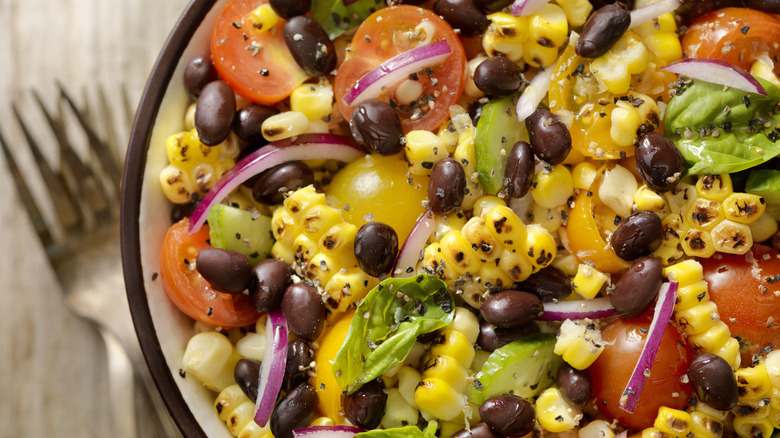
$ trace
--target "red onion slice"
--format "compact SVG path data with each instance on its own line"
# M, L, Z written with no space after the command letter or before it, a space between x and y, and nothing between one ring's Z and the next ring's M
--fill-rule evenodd
M630 22L629 29L633 28L658 17L663 14L675 11L681 4L679 0L661 0L641 8L635 9L630 12Z
M363 431L362 429L352 426L312 426L294 430L293 434L295 438L352 438L354 435Z
M756 94L767 95L766 91L763 87L754 77L744 70L732 64L722 60L709 58L686 58L669 64L660 68L667 71L691 78L726 86Z
M383 62L360 78L344 97L344 102L348 105L356 104L366 99L377 97L386 89L412 74L426 67L437 63L443 60L453 52L447 40L441 40L430 44L419 46L401 53Z
M630 413L634 412L661 343L662 338L673 312L677 294L678 282L668 282L663 284L659 292L654 311L653 319L649 328L645 344L627 385L619 401L619 407Z
M514 0L514 2L512 3L510 11L512 15L517 17L522 16L526 16L534 14L540 11L550 0Z
M415 268L420 258L420 254L424 249L430 236L436 228L435 218L433 212L429 209L419 217L415 225L400 249L391 273L392 277L399 278L407 278L415 275Z
M255 409L254 421L261 427L265 426L272 412L283 382L286 362L288 337L286 320L281 311L269 312L266 323L266 347L261 365L261 371L258 389L258 397Z
M612 305L609 297L598 298L583 300L550 302L544 303L544 311L538 320L547 321L563 321L567 319L577 320L578 319L598 319L610 316L617 311Z
M539 71L530 82L523 92L518 100L516 108L516 113L519 121L522 122L533 113L548 91L550 86L551 79L555 66L550 66L547 68Z
M255 175L274 166L293 160L330 159L347 162L358 158L366 153L348 137L330 134L304 134L291 139L280 140L269 144L248 155L227 172L223 176L213 187L201 201L190 219L189 229L191 233L197 232L205 221L209 210L212 205L221 201L231 192L241 184Z

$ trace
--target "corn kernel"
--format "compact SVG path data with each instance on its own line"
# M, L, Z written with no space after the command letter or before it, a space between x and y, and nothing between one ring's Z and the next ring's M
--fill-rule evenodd
M686 284L683 286L679 286L675 306L675 310L677 314L698 305L709 301L708 284L705 280L700 280L695 282Z
M760 217L764 213L766 202L761 196L745 193L733 193L726 198L723 202L723 210L726 219L745 224L750 224Z
M463 409L466 404L466 399L464 395L458 392L447 383L437 378L430 378L422 381L415 390L414 395L414 399L417 405L424 411L439 419L446 421L452 420L462 414Z
M590 15L593 9L592 4L586 0L556 0L557 4L562 7L566 15L568 23L573 27L578 27L582 26Z
M524 251L518 251L514 252L505 249L500 258L499 267L515 282L520 282L528 278L533 272L533 266L531 260Z
M384 413L380 424L385 428L395 428L417 423L419 414L417 408L408 403L397 388L391 388L388 390Z
M550 172L538 172L531 191L532 196L535 202L540 205L547 208L554 208L566 202L568 198L572 196L574 188L573 183L572 176L568 168L562 165L555 165Z
M632 105L625 101L619 101L611 113L611 118L610 137L617 146L624 147L632 146L637 137L637 131L642 123L642 119L636 109Z
M454 358L447 355L440 355L433 358L426 363L422 374L423 379L434 378L438 378L452 386L456 391L462 393L466 390L468 383L468 370Z
M488 230L499 242L505 246L507 250L525 249L528 235L527 228L524 224L511 208L506 206L496 205L487 212L482 215Z
M579 408L568 403L563 397L559 389L555 388L547 388L537 399L535 404L538 422L546 430L555 433L565 432L576 427L583 415Z
M461 232L463 236L475 249L480 258L484 260L494 260L503 252L504 247L492 232L489 231L487 223L480 217L473 217L462 227Z
M252 420L243 427L238 434L236 438L262 438L266 433L270 433L270 427L268 424L264 427L261 427L256 423Z
M236 408L243 403L250 400L236 383L223 389L217 396L215 400L214 407L218 415L218 418L222 421L226 421Z
M557 245L553 237L548 231L538 224L530 224L526 227L527 233L526 248L527 254L531 262L533 272L536 272L550 265L557 253Z
M309 125L309 119L304 113L296 111L286 111L268 117L262 124L261 129L264 137L270 142L292 137L305 133Z
M643 210L657 212L663 209L666 204L662 196L650 189L645 185L641 185L637 190L634 195L633 201L638 210Z
M479 198L475 200L473 207L473 216L482 216L492 209L493 207L498 205L503 206L507 205L503 199L493 195L487 195Z
M576 189L581 189L586 190L590 188L593 182L598 175L599 172L593 164L589 162L582 162L573 167L572 173L573 187Z
M555 233L562 225L562 216L561 212L565 210L565 206L563 205L553 208L547 208L534 203L532 210L533 220L551 233Z
M197 333L189 340L182 359L182 367L186 373L201 381L205 386L215 391L219 391L234 383L231 370L228 376L225 371L229 366L234 351L233 346L225 335L214 331Z
M607 53L591 61L591 71L602 80L612 94L624 94L629 90L632 74L638 74L646 70L649 60L649 54L647 49L640 39L633 32L627 31Z
M466 240L461 232L457 230L452 230L445 235L440 241L441 249L441 257L445 264L445 268L451 269L460 276L465 276L467 273L476 271L481 264L478 253L472 247L470 243Z
M466 369L470 367L475 355L474 345L469 342L465 335L461 332L450 329L443 330L443 339L437 344L432 346L430 351L433 356L440 356L445 355L453 357L456 360Z
M698 197L720 202L724 201L727 197L733 193L733 185L729 174L713 175L701 175L695 185L696 190Z
M247 19L247 20L253 27L256 31L263 32L268 31L276 26L280 20L279 16L269 4L264 4L251 11Z
M587 299L593 299L599 292L609 279L607 275L586 264L581 263L578 267L577 273L572 280L572 288L580 297Z
M732 369L738 369L741 363L740 348L739 341L731 336L722 347L721 346L718 350L711 352L722 358L730 365Z
M172 165L167 165L161 172L159 178L163 193L172 202L176 204L185 204L191 202L197 190L197 186L188 173Z
M737 383L740 402L745 401L759 401L770 396L772 391L772 383L768 374L764 363L761 363L756 366L749 368L741 368L735 371L735 376Z
M772 238L779 228L777 220L769 214L763 214L756 220L749 224L750 232L752 237L755 242L763 242Z
M688 335L693 335L701 333L713 327L717 321L721 320L718 312L717 305L711 301L706 301L695 305L685 310L675 310L675 319Z
M484 50L490 56L504 56L515 62L520 61L523 57L523 43L528 39L528 17L515 17L510 14L502 12L499 12L487 15L491 22L483 37L482 44Z
M437 162L447 156L447 149L438 136L432 132L424 130L413 130L406 134L406 141L404 145L405 156L408 163L409 171L415 175L430 175L432 169Z
M755 62L751 65L749 73L754 76L756 76L766 80L780 87L780 81L777 76L774 72L772 67L768 66L763 62L759 60Z
M774 387L780 389L780 349L775 349L768 353L764 362L766 371Z
M713 352L718 350L731 338L729 328L724 322L719 320L709 329L699 334L695 335L689 337L689 342L695 350L706 352Z
M581 370L585 369L594 362L605 348L601 338L601 334L599 330L588 326L589 321L576 322L567 319L561 326L559 330L554 348L554 353L562 356L564 361L568 363L573 367Z
M454 318L451 324L451 328L462 333L470 343L475 344L480 332L479 320L475 314L469 310L463 307L456 307Z
M686 286L694 283L703 280L703 268L701 264L695 260L690 259L665 268L663 272L664 276L670 281L677 281L680 287Z
M690 432L692 420L690 414L684 411L662 406L659 410L656 418L654 422L654 427L660 431L674 437L684 437Z
M710 257L714 254L716 250L713 242L710 233L706 231L694 228L691 228L687 230L685 235L681 242L681 246L686 254L690 256L706 258Z
M623 217L627 217L632 213L633 197L638 188L637 180L632 173L624 167L616 164L614 167L605 171L598 192L599 197L604 204L611 208L614 212Z
M578 432L578 438L615 438L615 432L612 426L606 420L593 420L586 425L580 428Z
M696 437L709 438L720 438L723 433L723 423L718 419L698 410L696 410L690 413L691 419L691 430L695 435ZM699 404L703 404L700 401Z
M325 204L320 204L311 207L305 211L300 220L300 226L303 233L316 242L330 229L334 226L342 222L341 211Z
M301 112L311 121L321 121L325 118L331 115L333 108L333 90L331 84L317 84L305 83L294 89L290 97L290 107L292 111Z
M235 436L237 436L243 428L253 421L255 404L248 400L235 408L226 421L227 429Z

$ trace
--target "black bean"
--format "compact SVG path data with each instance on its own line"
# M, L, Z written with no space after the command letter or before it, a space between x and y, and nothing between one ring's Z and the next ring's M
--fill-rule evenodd
M531 188L535 174L534 168L535 164L534 154L529 143L522 141L518 141L513 147L507 157L504 178L504 184L506 188L506 194L511 198L520 198L527 194Z
M495 432L503 436L515 436L520 437L529 433L533 430L536 416L534 406L529 402L523 398L512 394L505 394L489 398L480 406L479 411L481 420L485 423Z
M288 191L293 191L311 184L314 182L314 173L303 161L290 161L273 167L261 173L255 182L252 193L255 200L261 203L272 205L276 205L280 204L284 201L285 195Z
M306 382L298 386L283 397L275 406L270 419L270 428L272 433L275 438L293 438L293 430L307 426L316 417L318 398L314 387Z
M592 381L590 375L587 370L578 370L564 362L559 366L556 382L564 398L575 406L583 407L589 402L592 397Z
M185 88L191 96L197 97L205 86L209 83L218 79L218 74L211 60L206 56L198 56L189 61L185 68L183 76L183 80Z
M478 100L469 104L469 115L472 121L473 126L477 126L478 122L481 117L484 105Z
M170 215L172 223L176 223L180 221L186 217L190 217L198 207L199 203L200 202L195 201L185 204L175 204L171 210L171 214Z
M337 60L335 48L322 26L309 16L305 15L299 15L292 18L284 24L284 37L286 44L298 65L310 76L325 76L335 69Z
M224 81L218 80L211 82L204 87L199 95L196 107L194 121L201 142L208 146L214 146L219 144L227 137L231 130L236 110L235 95L230 85Z
M479 7L483 9L488 11L497 12L502 10L513 3L513 0L474 0L474 3Z
M521 68L516 64L507 58L502 56L493 56L486 59L477 66L473 75L473 81L478 88L487 94L497 96L508 95L517 92L521 86L524 80Z
M490 23L485 13L475 5L474 0L437 0L433 9L436 14L440 16L463 36L475 36L485 31Z
M477 345L483 350L491 352L511 342L529 335L540 332L538 325L532 322L515 327L505 328L494 326L485 320L480 323L480 332L477 339Z
M401 152L403 131L400 118L393 108L387 103L377 99L368 99L357 105L353 111L350 121L350 130L355 141L372 153L383 155L393 155Z
M636 167L641 177L648 187L658 192L666 192L675 187L681 179L685 170L683 157L675 145L661 134L652 131L640 136L635 152Z
M286 263L277 259L267 259L257 264L253 269L253 278L252 283L249 289L251 298L255 309L259 312L270 312L280 308L283 296L285 291L292 283L292 271Z
M568 155L572 147L572 140L569 130L559 117L543 107L538 107L526 120L526 124L529 134L529 143L534 153L539 159L552 165L556 165L562 163Z
M314 360L314 352L308 343L300 339L296 339L287 344L287 355L283 385L282 389L287 393L299 385L309 381L309 371L311 362Z
M450 214L460 208L463 200L466 187L466 177L462 165L452 158L448 157L437 162L434 166L432 170L428 188L428 196L429 206L434 213L440 215Z
M688 378L700 400L718 410L727 411L735 407L738 401L738 389L736 379L732 369L726 361L717 355L709 353L702 353L695 357L688 368Z
M282 299L281 309L287 321L288 329L299 338L308 341L314 341L319 335L323 328L325 320L325 306L320 295L315 287L306 283L294 283L287 288Z
M236 113L233 125L233 130L239 138L250 143L260 143L264 144L268 142L263 138L261 127L263 122L269 117L279 113L279 110L271 106L254 103L250 103L240 108Z
M362 270L372 276L377 277L387 273L391 270L398 252L398 238L396 232L389 225L379 222L370 222L361 226L357 231L354 243L354 253L359 265Z
M749 8L754 9L770 14L780 14L780 1L776 0L744 0L745 6Z
M250 285L252 274L252 264L247 256L232 250L220 248L207 248L200 251L196 258L196 267L201 276L208 281L213 289L224 293L235 294L242 292Z
M234 377L236 382L248 398L254 403L256 402L258 394L260 374L260 362L242 357L236 364L234 370Z
M475 425L470 427L470 429L463 429L450 436L452 438L502 438L502 436L493 432L487 424L483 422L480 422Z
M311 8L311 0L270 0L269 4L277 14L283 18L287 19L308 13Z
M629 319L638 318L650 307L662 286L663 278L663 266L657 258L644 256L638 259L632 265L620 278L615 284L610 298L612 305L616 308L618 316Z
M381 379L376 379L363 385L353 393L343 397L342 402L345 417L353 424L361 428L368 430L376 428L379 424L385 412L387 397L385 390L385 386Z
M494 325L500 327L514 327L522 325L532 321L539 317L543 312L543 307L538 297L530 293L526 292L511 290L504 290L488 297L482 304L480 308L480 313L485 320Z
M571 294L572 290L571 279L562 271L552 266L548 266L533 274L526 280L516 285L515 289L531 292L539 297L542 302L549 302L566 298Z
M588 58L596 58L606 53L621 37L629 27L631 19L628 7L622 3L617 2L602 7L593 12L584 25L580 36L575 45L575 53L580 56Z
M633 261L642 256L649 254L660 246L664 232L661 220L656 214L649 211L640 210L623 219L619 224L617 228L611 236L611 245L618 256L623 259L629 261Z
M675 14L680 16L684 24L690 23L706 15L714 9L714 4L713 0L686 0L675 10Z
M630 10L634 9L634 0L589 0L589 1L593 7L593 10L597 10L606 5L614 3L617 1L627 6Z

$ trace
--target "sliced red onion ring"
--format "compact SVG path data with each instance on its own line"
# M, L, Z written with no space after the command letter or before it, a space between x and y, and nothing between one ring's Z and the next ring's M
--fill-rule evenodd
M577 320L578 319L598 319L607 317L615 313L616 309L612 305L609 297L601 297L601 298L573 301L566 301L550 302L544 303L544 311L538 320L547 321L563 321L567 319Z
M519 121L522 122L534 112L539 104L547 93L549 89L551 79L555 66L549 66L548 68L539 71L530 82L523 92L518 100L516 108L516 113Z
M678 282L668 282L663 284L659 292L654 311L653 319L649 328L645 344L627 385L619 401L619 407L629 413L633 413L640 397L661 343L662 338L673 312L677 294Z
M426 67L437 63L443 60L453 51L447 40L440 40L434 43L419 46L401 53L385 61L361 77L343 98L346 105L353 105L370 98L377 97L382 91L414 73Z
M261 365L261 371L258 389L258 397L255 409L254 421L261 427L265 426L272 412L283 382L286 362L288 337L286 320L281 311L269 312L266 323L266 347Z
M633 28L658 17L663 14L675 11L681 4L679 0L661 0L651 4L631 11L630 14L631 21L630 22L629 29Z
M191 217L189 229L191 233L197 232L205 221L209 210L212 205L219 202L242 183L265 170L277 165L294 160L329 159L347 162L354 160L367 153L354 143L352 139L348 137L330 134L304 134L291 139L286 139L274 142L262 147L244 158L225 174L213 187L202 200Z
M436 228L434 213L429 209L419 217L415 225L403 244L399 252L391 273L392 277L399 278L407 278L415 275L414 269L417 265L421 253L424 249L430 236Z
M522 16L526 16L534 14L540 11L550 0L514 0L514 2L512 3L510 11L512 15L517 17Z
M766 91L763 87L754 77L744 70L732 64L722 60L709 58L685 58L662 67L660 68L676 74L741 90L762 95L767 95Z
M352 426L312 426L294 430L293 434L295 438L352 438L354 435L363 431L362 429Z

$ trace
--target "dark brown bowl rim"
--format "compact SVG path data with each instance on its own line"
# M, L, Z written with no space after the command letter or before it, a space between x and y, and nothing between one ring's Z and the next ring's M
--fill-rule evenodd
M162 101L180 58L197 29L217 0L192 0L173 27L153 68L141 98L131 131L124 170L121 198L121 252L127 296L135 328L145 359L153 378L172 417L186 437L207 437L185 401L164 357L151 316L144 285L141 261L139 218L143 176L151 135Z

